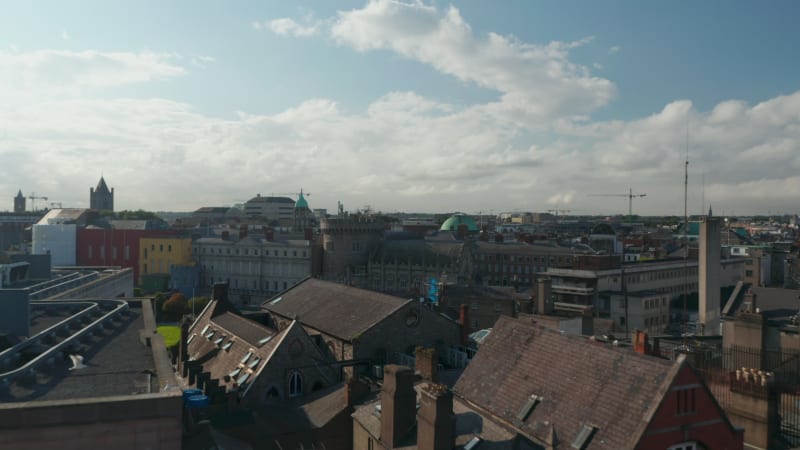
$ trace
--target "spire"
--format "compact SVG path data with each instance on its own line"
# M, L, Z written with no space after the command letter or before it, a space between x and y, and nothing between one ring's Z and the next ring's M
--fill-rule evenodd
M712 217L713 216L712 212L712 208L710 204L709 206L708 217Z
M24 195L22 193L20 188L16 197L17 198L24 198Z
M103 176L102 175L95 190L97 192L109 192L109 190Z
M301 187L300 195L295 205L296 210L297 209L306 209L308 208L308 204L304 197L303 190Z

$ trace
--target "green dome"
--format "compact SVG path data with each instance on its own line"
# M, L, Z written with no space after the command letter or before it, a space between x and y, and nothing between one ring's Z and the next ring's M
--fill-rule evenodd
M479 228L475 222L474 219L467 215L462 213L456 213L447 219L440 227L440 231L450 231L457 232L461 224L466 225L468 232L480 232Z
M297 209L308 209L308 204L304 197L303 193L301 188L301 191L298 199L295 205L296 210Z

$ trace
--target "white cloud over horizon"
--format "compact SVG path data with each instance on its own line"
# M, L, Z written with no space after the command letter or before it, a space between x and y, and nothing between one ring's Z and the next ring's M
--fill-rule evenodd
M173 53L45 50L0 53L0 98L9 99L0 109L0 192L7 192L9 208L16 189L45 195L68 206L88 206L88 189L103 175L116 192L119 209L184 210L242 202L258 193L295 191L301 187L312 193L311 206L333 209L339 199L351 210L367 204L382 210L435 211L544 210L554 208L600 214L626 213L627 199L587 197L593 193L626 193L629 187L648 196L634 202L634 212L680 214L683 208L683 168L688 124L691 180L690 211L701 211L699 177L705 173L705 199L718 211L725 209L745 214L795 208L800 178L800 91L750 104L736 99L724 100L708 111L698 111L691 100L675 99L647 116L626 120L594 120L591 114L614 99L618 86L570 60L569 50L589 42L529 44L508 36L476 34L454 6L442 11L421 3L373 1L362 8L339 13L332 25L305 36L290 25L283 28L286 36L323 38L325 30L339 46L361 52L386 51L430 66L441 75L497 92L497 99L466 105L452 104L407 90L390 90L371 100L365 108L351 112L334 95L313 97L274 114L239 113L227 118L201 113L192 103L164 98L107 97L101 94L106 87L139 83L151 83L190 75L184 64L219 64L210 55L184 59ZM278 34L267 20L260 25Z

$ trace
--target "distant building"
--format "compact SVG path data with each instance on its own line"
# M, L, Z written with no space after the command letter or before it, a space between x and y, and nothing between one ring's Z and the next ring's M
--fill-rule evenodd
M109 189L103 177L101 176L96 188L90 188L90 208L93 209L103 211L114 211L114 188Z
M91 215L87 209L52 209L32 227L32 254L51 254L52 266L70 266L76 264L77 231L79 226L85 225Z
M279 292L312 275L314 246L307 239L276 236L272 229L265 229L261 235L249 234L247 228L243 228L238 240L233 239L226 231L221 237L206 237L198 239L192 244L193 259L199 266L202 274L201 287L211 287L214 283L229 282L231 302L241 305L259 302Z
M137 283L147 289L145 280L150 280L154 286L159 285L165 288L173 265L185 266L193 263L191 255L191 239L176 237L142 237L139 241L139 271L140 277ZM153 289L153 291L164 290L162 289Z
M307 201L304 197L302 188L298 199L295 204L293 220L294 218L294 232L304 232L309 227L310 223L311 213Z
M275 221L281 223L293 223L296 202L288 197L280 197L270 196L262 197L259 193L257 196L250 199L244 205L244 215L250 218L259 218L270 222Z
M14 199L14 210L13 208L14 213L21 213L25 212L26 208L26 198L19 189L18 193Z
M359 278L363 279L367 272L367 263L370 255L379 245L384 233L384 222L368 215L354 215L338 214L340 215L321 220L320 227L322 235L323 254L322 269L322 277L327 280L348 283L352 283Z

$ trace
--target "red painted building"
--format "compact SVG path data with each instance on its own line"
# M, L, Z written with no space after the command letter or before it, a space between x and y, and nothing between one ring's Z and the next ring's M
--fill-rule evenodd
M134 272L134 280L139 280L139 242L141 238L177 236L176 232L172 230L154 229L82 228L77 231L76 260L78 265L87 266L118 266L132 268Z

